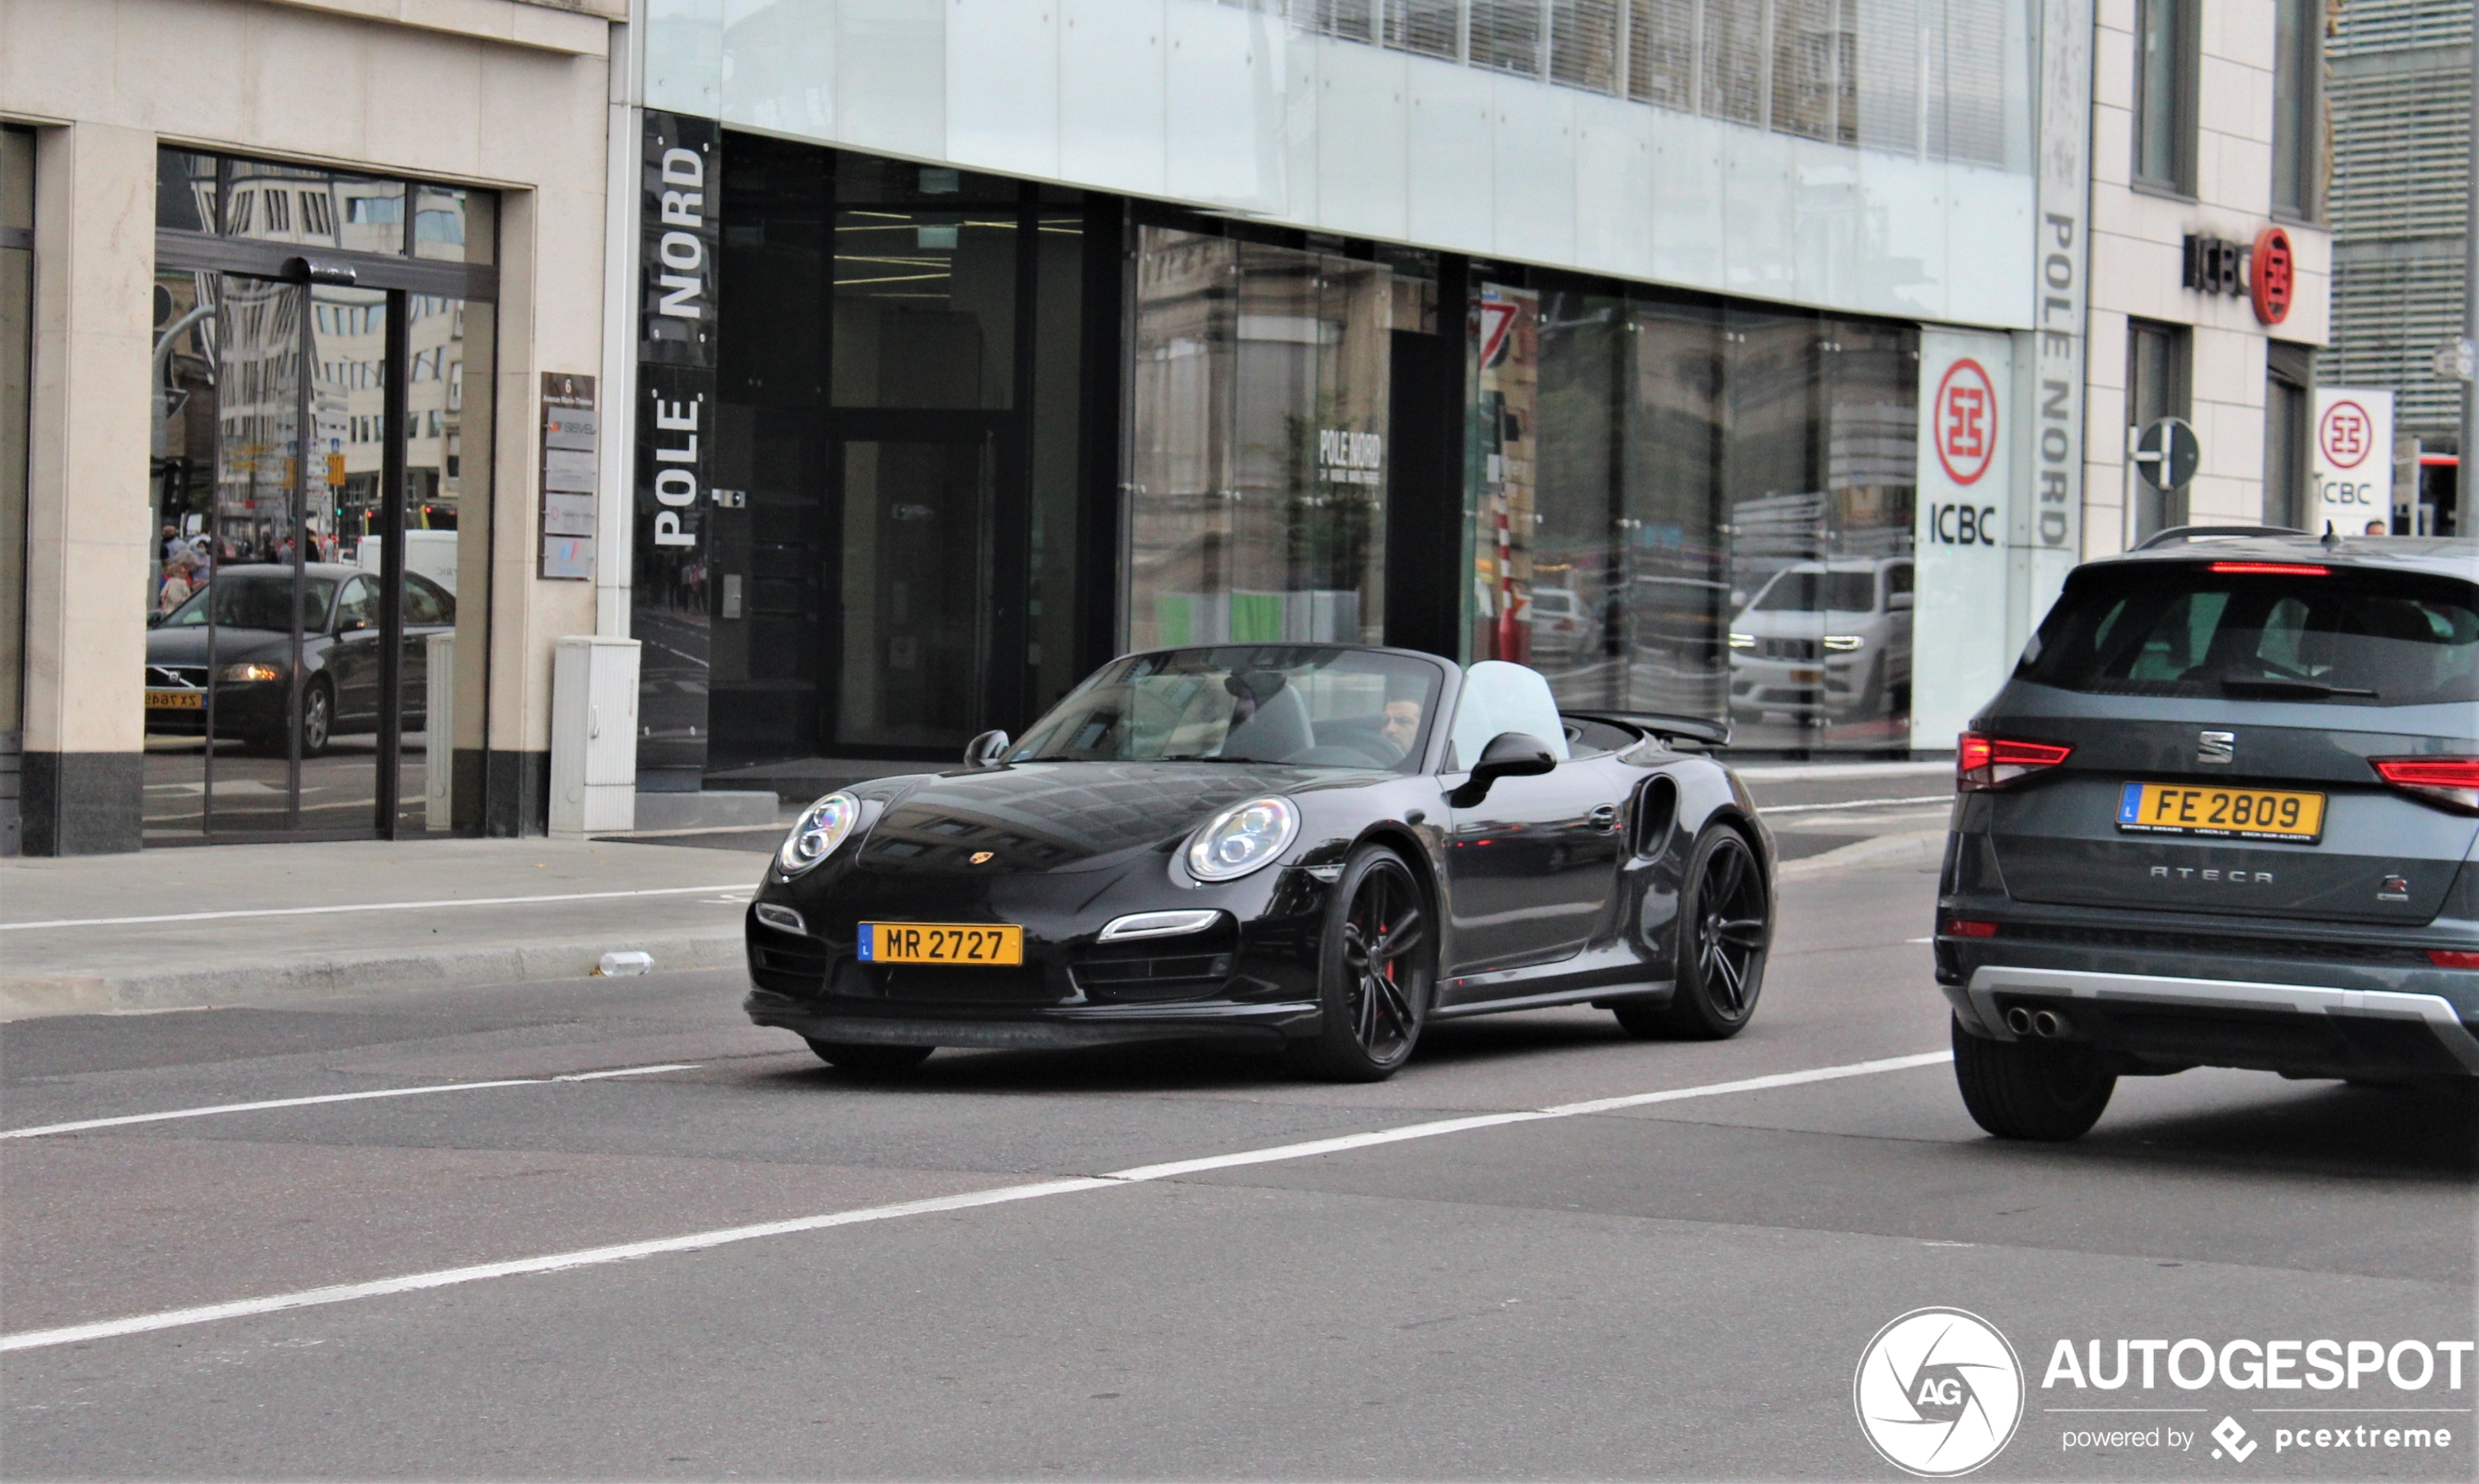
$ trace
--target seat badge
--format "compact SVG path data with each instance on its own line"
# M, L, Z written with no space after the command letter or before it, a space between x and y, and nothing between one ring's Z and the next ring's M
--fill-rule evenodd
M2386 875L2382 879L2376 899L2382 902L2408 902L2410 883L2406 877L2399 875Z
M2196 762L2203 764L2227 765L2234 763L2235 733L2226 731L2201 731L2198 735Z

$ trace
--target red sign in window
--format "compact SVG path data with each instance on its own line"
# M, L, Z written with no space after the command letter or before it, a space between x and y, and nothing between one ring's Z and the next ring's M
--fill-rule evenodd
M2293 300L2295 265L2291 242L2283 228L2275 225L2265 227L2257 236L2253 250L2250 271L2250 293L2255 311L2260 323L2277 325L2285 320Z
M1973 359L1964 358L1955 361L1941 379L1932 410L1934 444L1941 465L1955 485L1971 485L1985 474L1996 449L1998 416L1993 384L1986 371Z

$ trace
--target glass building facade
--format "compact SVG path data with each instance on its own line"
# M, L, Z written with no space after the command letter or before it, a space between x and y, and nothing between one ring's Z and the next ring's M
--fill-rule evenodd
M2041 27L2066 23L2028 0L1164 0L1157 7L915 12L907 30L819 7L659 8L646 32L642 284L686 284L651 237L672 209L654 169L693 139L716 160L719 408L711 508L653 511L640 468L634 633L646 643L639 787L841 777L948 757L981 729L1019 730L1100 662L1131 649L1223 642L1361 641L1533 664L1566 704L1727 721L1747 750L1886 752L1944 744L1996 649L2015 644L2074 539L2071 519L2033 529L2028 474L1983 450L1962 483L1926 430L1952 381L1993 417L2014 397L2014 350L2040 324L2042 159L2080 157L2088 104L2039 108ZM1913 622L1922 576L1961 563L1931 585L1989 615L1968 672L1938 658L1916 706ZM1919 535L1970 503L1971 552ZM2041 140L2062 119L2079 131L2068 156ZM2006 409L2001 441L2037 432Z
M1786 750L1907 748L1919 354L1918 328L1412 250L725 130L721 135L713 495L695 560L638 545L637 630L647 649L640 772L682 785L798 759L944 760L985 728L1018 731L1105 659L1128 650L1250 641L1384 643L1534 664L1567 705L1733 721L1742 746Z

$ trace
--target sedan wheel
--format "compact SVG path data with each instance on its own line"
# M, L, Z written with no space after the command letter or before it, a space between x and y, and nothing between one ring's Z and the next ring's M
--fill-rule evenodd
M1354 856L1337 884L1327 911L1320 955L1322 1027L1317 1036L1294 1045L1291 1053L1307 1071L1334 1080L1376 1081L1392 1075L1409 1058L1424 1023L1434 982L1435 941L1426 895L1400 855L1384 847L1368 847Z
M1636 1036L1720 1039L1735 1035L1751 1018L1761 991L1770 934L1770 895L1753 849L1736 829L1725 825L1708 829L1690 853L1679 915L1675 993L1667 1003L1649 1006L1621 1001L1612 1008L1622 1026Z
M332 739L334 723L333 702L330 693L322 682L314 681L304 691L301 713L301 754L305 758L320 756L325 752Z

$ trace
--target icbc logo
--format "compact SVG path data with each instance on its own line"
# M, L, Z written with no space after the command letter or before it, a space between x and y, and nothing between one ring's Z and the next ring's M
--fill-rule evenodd
M2292 246L2284 228L2267 225L2257 236L2251 259L2250 290L2253 306L2260 323L2282 324L2290 309L2294 288L2295 264Z
M1932 412L1935 449L1943 469L1955 485L1968 486L1982 478L1994 456L1997 434L1997 409L1993 383L1984 369L1974 360L1965 357L1954 362L1940 381Z
M2355 401L2335 401L2325 412L2319 431L2319 441L2327 461L2337 468L2353 468L2365 461L2371 451L2373 442L2373 422L2367 412Z

